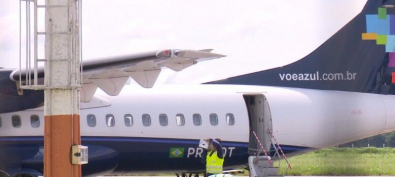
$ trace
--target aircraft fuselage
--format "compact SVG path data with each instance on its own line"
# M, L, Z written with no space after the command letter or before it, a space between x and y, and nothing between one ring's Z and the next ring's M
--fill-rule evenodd
M250 128L253 117L264 120L284 151L289 156L317 149L331 146L371 136L395 129L395 109L389 109L395 105L394 96L336 91L253 86L211 85L200 85L196 86L166 86L150 89L141 89L136 87L128 86L115 98L98 92L90 103L81 103L81 126L82 144L89 146L89 164L83 166L83 174L87 175L136 173L143 172L173 172L204 171L205 165L200 162L202 149L198 147L199 139L206 138L222 138L225 155L225 169L246 166L251 141ZM10 169L21 168L42 171L43 143L43 107L24 111L1 114L0 141L0 163L3 168ZM259 95L263 96L267 108L263 109L262 116L248 111L259 105L250 105L246 98ZM270 153L274 153L273 148L266 142L267 130L261 130L265 147L271 147Z

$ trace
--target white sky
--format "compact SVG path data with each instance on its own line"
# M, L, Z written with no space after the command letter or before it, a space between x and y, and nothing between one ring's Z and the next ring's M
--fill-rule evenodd
M232 0L201 0L197 1L187 0L157 0L153 1L143 0L83 0L83 53L84 59L96 58L171 48L184 49L202 49L213 48L213 52L228 55L228 57L217 60L203 62L177 73L167 69L162 71L157 83L200 83L258 71L291 63L310 53L361 11L366 0L252 0L248 1ZM19 0L0 0L0 67L13 68L18 68L19 46Z

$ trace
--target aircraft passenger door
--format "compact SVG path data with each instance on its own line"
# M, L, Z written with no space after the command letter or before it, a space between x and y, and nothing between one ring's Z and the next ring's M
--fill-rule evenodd
M259 151L261 151L260 145L252 131L255 132L259 140L262 144L266 151L269 152L270 150L270 145L271 145L267 130L271 127L271 116L269 107L266 98L261 94L259 95L244 95L245 100L248 111L251 131L250 130L249 147L249 154L255 154Z

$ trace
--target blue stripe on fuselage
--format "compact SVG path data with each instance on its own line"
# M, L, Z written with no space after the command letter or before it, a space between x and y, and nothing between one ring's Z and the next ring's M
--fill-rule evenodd
M155 138L117 137L96 137L82 136L82 144L89 146L89 163L83 166L83 175L98 175L107 173L117 174L121 174L133 172L150 172L154 171L163 172L171 172L183 170L186 171L201 171L205 169L204 164L201 164L200 155L197 149L200 140L177 139ZM13 164L14 167L18 165L39 171L42 171L43 143L43 137L0 137L0 164L8 163L7 159L18 157L23 161ZM225 158L225 167L229 167L233 168L239 166L243 166L247 164L248 152L248 142L224 142L223 144L227 151ZM311 148L304 147L281 145L282 148L287 155L300 151L305 151ZM170 148L180 148L185 151L181 158L174 158L170 157ZM30 154L26 154L28 148ZM270 154L274 154L273 149ZM13 149L12 153L8 150Z

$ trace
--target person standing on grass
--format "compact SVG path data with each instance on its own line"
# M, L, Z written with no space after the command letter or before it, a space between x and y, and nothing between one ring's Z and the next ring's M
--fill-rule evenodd
M206 141L213 145L208 148L209 149L204 149L203 153L201 157L202 164L206 164L206 173L205 177L216 174L222 174L223 170L223 165L224 159L222 147L222 142L220 138L215 139L207 138Z

